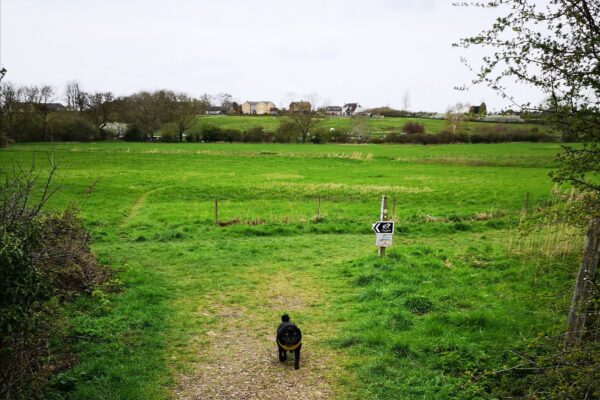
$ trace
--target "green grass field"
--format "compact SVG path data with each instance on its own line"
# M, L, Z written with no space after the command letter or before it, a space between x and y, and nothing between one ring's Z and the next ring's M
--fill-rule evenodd
M137 399L204 398L250 386L263 399L276 392L308 398L365 399L494 399L482 376L503 369L513 361L514 353L538 337L562 332L577 264L575 254L547 258L533 251L534 245L515 234L527 192L531 209L546 204L553 185L548 175L560 146L551 144L448 145L444 146L98 143L19 144L0 152L0 167L29 166L34 155L40 171L47 168L46 157L50 154L59 166L60 191L48 206L62 208L73 202L78 203L100 260L114 268L123 288L119 293L96 292L92 298L82 298L67 308L71 346L78 360L74 367L56 374L47 396L56 399ZM273 334L281 314L288 311L305 333L301 370L277 363ZM385 259L377 257L371 225L378 217L381 194L396 201L397 233ZM223 227L214 225L214 199L219 199L220 221L239 219L241 223ZM86 188L96 181L95 191L86 199ZM317 197L321 198L320 218L315 218ZM201 121L220 121L222 117L205 117ZM251 118L259 123L274 118ZM237 125L237 116L225 120Z
M269 116L202 116L197 118L196 128L206 125L211 125L226 129L237 129L242 131L251 127L262 127L268 131L275 131L283 117ZM387 132L392 131L400 131L403 126L408 122L423 124L427 133L440 133L445 127L445 121L436 119L416 118L393 118L371 118L367 120L367 128L370 134L377 136L381 136ZM352 124L352 118L346 117L329 117L322 120L317 127L347 130L351 128ZM536 127L542 132L550 132L546 126L524 123L509 125L521 129L528 130ZM473 122L466 122L465 127L466 131L475 131L481 127L489 127L495 123Z

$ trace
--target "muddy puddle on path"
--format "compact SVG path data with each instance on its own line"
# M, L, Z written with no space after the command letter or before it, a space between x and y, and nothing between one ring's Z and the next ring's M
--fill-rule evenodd
M291 288L287 283L289 277L282 272L268 276L264 275L260 277L261 284L247 292L258 304L246 307L229 303L226 296L198 310L202 315L213 317L218 321L206 335L208 342L188 351L196 351L202 361L193 366L188 375L180 376L175 391L175 399L226 399L297 400L330 399L334 397L331 387L335 356L330 349L324 348L322 341L328 333L314 325L309 329L303 328L303 344L300 370L295 370L293 365L294 355L289 353L285 364L278 361L275 334L281 309L289 311L293 320L295 315L311 312L311 308L319 303L319 293L314 292L314 284L306 284L295 276L296 284Z

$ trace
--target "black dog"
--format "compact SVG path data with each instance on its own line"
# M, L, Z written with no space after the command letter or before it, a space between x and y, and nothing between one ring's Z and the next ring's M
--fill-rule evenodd
M294 352L295 358L295 369L299 369L300 354L301 346L301 337L302 337L300 329L292 322L287 314L285 314L281 317L282 321L277 329L276 340L279 352L279 360L282 362L286 361L287 357L287 352Z

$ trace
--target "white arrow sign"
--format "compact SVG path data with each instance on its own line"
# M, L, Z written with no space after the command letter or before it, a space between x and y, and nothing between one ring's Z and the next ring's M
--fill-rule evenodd
M394 222L392 221L379 221L373 224L373 229L375 233L384 233L393 234L394 232Z

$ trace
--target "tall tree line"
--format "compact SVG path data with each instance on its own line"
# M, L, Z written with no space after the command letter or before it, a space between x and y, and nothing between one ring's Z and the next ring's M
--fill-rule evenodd
M113 123L123 123L129 126L131 140L145 140L153 138L153 134L165 123L170 123L179 141L183 140L185 132L193 125L196 115L204 113L214 100L208 94L196 99L187 94L168 90L142 91L126 96L115 96L111 91L86 92L76 80L67 83L62 98L52 86L18 86L6 81L0 85L0 147L4 147L11 143L31 141L77 141L110 139L114 137ZM222 98L229 102L231 95L218 95Z

